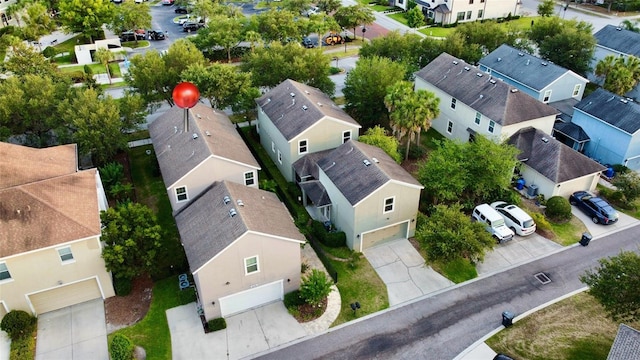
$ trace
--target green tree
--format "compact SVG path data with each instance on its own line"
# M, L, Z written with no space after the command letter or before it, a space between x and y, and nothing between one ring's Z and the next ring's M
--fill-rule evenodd
M237 67L231 65L217 64L206 66L198 64L191 66L186 70L182 74L184 80L194 83L201 91L201 96L207 98L214 109L224 109L230 106L236 105L243 100L242 96L245 91L252 87L251 80L251 74L238 71Z
M296 42L301 41L301 29L306 28L306 23L308 19L299 17L299 14L289 11L272 9L256 16L257 26L256 31L261 34L266 43L276 41L283 43L283 44L288 42L292 39Z
M470 217L462 212L462 207L457 203L450 206L437 205L423 226L419 227L416 232L416 238L425 249L429 261L440 261L447 262L462 258L467 259L475 263L483 260L485 252L493 248L495 241L482 223L471 221Z
M621 23L621 27L624 29L638 33L640 33L640 21L636 20L630 20L626 19L628 20L623 20Z
M127 148L126 137L123 133L122 124L117 101L111 97L101 98L94 89L78 89L74 95L63 101L60 105L60 115L64 122L71 129L73 141L77 143L81 154L91 154L93 160L98 166L110 161L117 151Z
M10 45L11 54L0 66L3 71L8 72L16 76L35 75L60 80L61 75L57 68L57 66L34 49L21 42L17 42Z
M112 80L109 68L109 62L113 60L114 60L115 56L111 50L107 48L98 48L94 54L94 56L97 62L101 63L105 68L109 79L109 83L112 84Z
M314 306L318 306L329 294L332 290L331 287L333 284L331 280L327 276L325 272L317 269L312 269L310 274L306 276L303 276L299 291L302 299L307 303Z
M466 46L478 46L483 53L490 53L503 44L514 46L522 36L522 32L508 23L506 25L491 21L480 22L479 21L463 23L456 27L454 33L461 35Z
M542 17L549 17L554 15L555 9L555 1L551 0L545 0L538 4L537 11L538 15Z
M427 161L422 162L419 166L417 179L424 187L424 193L426 197L430 198L431 203L435 205L442 203L450 203L459 201L468 185L468 174L465 167L468 160L465 154L465 150L466 144L457 141L442 140L435 141L436 149L430 152Z
M587 270L580 278L581 281L590 287L589 293L597 299L604 307L607 313L616 321L623 322L640 320L640 280L640 257L637 253L630 251L621 251L619 255L605 259L599 259L599 267L592 270Z
M222 47L227 54L227 61L231 64L231 53L232 49L239 45L244 37L243 30L244 22L242 18L221 16L219 15L212 18L209 25L199 31L197 36L193 40L197 47L203 51L212 49L216 47Z
M540 56L554 63L574 71L580 74L585 74L590 68L590 63L595 50L596 41L592 33L592 24L582 21L561 19L557 17L546 17L536 20L530 30L528 36L537 45Z
M442 41L429 38L424 38L415 34L402 34L396 30L388 33L384 36L374 38L369 42L364 43L360 49L359 53L360 57L371 57L375 56L384 57L396 62L400 62L406 65L408 75L418 71L443 52Z
M341 6L341 2L338 0L317 0L316 4L322 11L328 14L335 11Z
M150 13L150 9L148 4L144 2L140 4L135 3L131 1L125 1L115 8L114 14L109 21L108 26L112 31L118 34L124 31L134 31L138 29L143 29L150 28L152 18ZM135 43L138 44L138 38L135 36Z
M615 187L623 194L623 198L626 203L629 204L633 203L636 199L640 198L640 176L637 172L633 171L622 173L615 176L612 182Z
M518 163L517 156L520 152L518 148L505 142L497 143L482 136L476 136L475 140L468 144L468 150L466 155L467 161L466 169L469 173L467 191L472 194L477 202L489 200L490 195L497 189L509 189L511 186L511 181L514 169Z
M363 127L368 128L382 123L387 112L384 102L388 87L405 78L406 72L406 66L400 63L393 62L387 58L373 57L359 59L356 67L347 74L345 82L345 87L343 91L345 98L346 104L345 108L348 113L360 122Z
M252 82L254 86L265 87L274 87L286 79L291 79L318 88L328 95L332 95L335 89L335 85L329 77L330 57L322 53L321 49L305 49L296 43L282 44L274 42L267 47L256 48L253 53L246 54L243 58L241 69L252 74Z
M603 87L607 90L622 96L633 89L638 83L640 79L640 59L634 56L622 57L617 57L613 55L608 55L596 64L595 73L599 77L604 78L604 83Z
M146 123L147 109L146 103L140 95L130 91L125 91L123 96L117 100L118 102L119 113L121 121L121 132L126 133L137 130L139 129L140 125Z
M49 15L45 6L39 2L36 2L26 5L26 13L24 17L25 27L21 30L26 40L35 41L39 39L43 35L48 34L55 30L57 26L54 21Z
M300 14L306 10L311 6L312 1L310 0L285 0L283 3L285 9L295 13L300 13Z
M412 28L417 28L425 25L424 16L424 15L421 10L417 7L413 7L413 8L406 12L407 21L407 25Z
M60 0L59 5L60 14L59 18L64 30L69 33L82 33L92 44L97 35L101 33L101 28L103 24L110 23L114 13L114 5L108 0Z
M394 160L398 163L400 163L402 158L401 154L398 151L398 141L395 137L388 135L385 129L377 125L375 127L367 129L364 135L361 135L357 140L363 143L379 147L386 153Z
M353 29L354 36L357 34L356 29L357 27L371 24L375 21L375 17L370 7L358 4L351 6L343 6L337 9L334 15L335 20L342 28Z
M6 9L6 15L15 18L17 23L18 27L21 27L21 20L24 15L25 17L25 7L26 3L21 1L10 4Z
M170 78L166 71L166 65L164 60L158 51L149 51L145 53L133 56L130 60L129 72L125 75L125 79L134 92L138 93L147 104L166 101L173 107L172 91L173 89ZM177 85L174 81L173 86Z
M108 271L113 271L114 277L129 280L144 273L153 273L156 269L156 256L161 246L162 229L158 224L152 210L142 204L128 202L102 212L101 217L103 227L101 240L106 244L102 254Z

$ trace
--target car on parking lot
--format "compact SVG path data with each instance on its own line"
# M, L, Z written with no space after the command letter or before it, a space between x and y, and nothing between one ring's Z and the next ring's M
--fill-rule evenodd
M586 191L579 191L572 194L569 199L570 204L578 207L582 211L589 216L594 223L599 224L612 224L618 221L619 216L616 210L607 202L603 199L596 196Z
M147 35L143 32L135 31L137 32L131 31L126 31L121 33L120 37L120 41L122 42L126 42L140 40L145 40Z
M475 207L472 213L471 220L479 222L484 224L487 231L496 239L498 243L503 243L512 240L515 233L507 227L505 221L501 215L494 209L490 205L485 203Z
M303 11L301 11L301 15L309 17L310 16L316 14L320 12L320 10L319 8L315 6L312 6L307 9Z
M205 24L198 22L185 22L183 25L183 31L186 32L196 31L205 26L203 25Z
M173 0L162 0L162 5L173 5L175 1Z
M502 216L505 221L506 226L510 228L516 235L525 236L532 234L536 231L536 224L530 215L517 206L512 204L509 204L503 201L492 202L490 206L498 212Z
M308 37L304 37L301 43L306 48L314 48L315 46L314 42Z
M150 40L164 40L166 37L165 32L161 30L149 30L148 32L148 36Z

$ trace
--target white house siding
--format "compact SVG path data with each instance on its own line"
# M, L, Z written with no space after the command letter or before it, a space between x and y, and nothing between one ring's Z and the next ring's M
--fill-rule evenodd
M322 170L323 169L319 169L319 180L323 185L331 200L330 220L339 231L345 232L346 236L346 243L349 248L354 249L357 232L354 227L355 223L355 209L335 186Z
M519 9L518 0L473 0L473 4L468 0L455 0L451 1L439 0L425 0L425 2L429 2L431 6L427 10L436 8L439 4L445 4L452 12L448 14L435 13L435 22L441 22L445 24L452 24L457 21L460 23L488 19L507 17L509 14L516 15ZM458 13L463 11L464 17L462 20L458 20ZM482 17L478 17L480 9L483 12ZM470 16L466 15L470 11Z

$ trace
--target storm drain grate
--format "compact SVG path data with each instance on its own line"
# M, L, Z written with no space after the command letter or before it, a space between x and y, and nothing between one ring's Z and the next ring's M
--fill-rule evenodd
M534 275L534 276L540 283L544 285L550 283L551 281L551 279L545 274L541 272Z

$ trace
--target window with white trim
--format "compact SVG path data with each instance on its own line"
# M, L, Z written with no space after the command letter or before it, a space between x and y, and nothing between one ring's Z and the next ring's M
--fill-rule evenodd
M272 141L271 146L272 152L274 152L275 154L276 150L275 143Z
M245 271L245 275L248 275L254 273L259 272L259 267L258 256L255 256L247 258L244 259Z
M453 129L453 125L454 125L452 121L449 120L447 126L447 133L450 134L451 134Z
M546 90L544 94L543 101L545 103L549 102L552 91L553 90Z
M493 121L489 121L488 132L493 133L494 131L495 126L495 122Z
M306 139L302 139L304 140L299 140L298 145L298 154L306 154L308 151L308 140Z
M572 95L574 97L578 96L580 93L581 88L581 84L576 84L574 87L574 89Z
M483 15L483 9L479 9L478 11L478 15L477 17L478 19L482 19Z
M11 279L11 275L8 269L8 268L4 262L0 262L0 281L5 280Z
M467 20L471 19L472 15L472 11L467 11L466 18Z
M255 184L255 175L253 171L249 171L244 174L244 178L245 184L246 186L250 186Z
M279 149L277 152L277 158L279 163L282 164L282 155Z
M476 125L480 125L481 121L481 117L482 117L481 113L477 112L476 111L475 120L476 121L474 121Z
M384 198L384 206L383 213L387 213L395 211L394 210L395 197Z
M348 131L343 131L342 136L342 143L344 143L350 140L351 138L351 130L346 130Z
M465 14L465 13L463 10L462 12L458 12L457 15L457 20L460 21L464 20Z
M74 262L74 258L70 247L68 246L66 247L57 249L59 255L62 263L65 263Z
M457 101L455 98L452 98L451 103L450 105L451 109L455 110Z
M175 188L176 198L177 202L181 202L189 200L188 199L188 195L187 190L185 186L181 186L183 187L179 187Z

